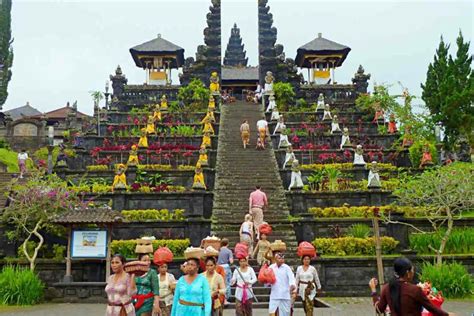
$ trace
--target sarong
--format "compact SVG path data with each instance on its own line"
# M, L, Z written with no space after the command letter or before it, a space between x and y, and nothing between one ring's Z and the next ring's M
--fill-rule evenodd
M252 316L252 300L247 300L245 304L244 304L240 301L236 299L235 304L235 315L238 316Z
M314 288L314 282L310 281L312 282L307 282L307 286L305 290L305 293L303 301L303 305L304 311L306 316L313 316L314 305L314 301L309 297L311 293ZM305 282L300 282L303 283Z
M159 304L161 311L161 316L169 316L171 315L171 311L172 305L168 305L168 307L164 301L160 301Z
M250 136L250 135L249 131L242 131L241 134L242 141L247 144L248 144Z
M260 128L258 129L259 135L259 136L262 142L265 143L266 135L266 128Z
M258 236L259 236L259 228L261 224L262 226L263 220L263 212L262 208L258 207L252 207L251 210L251 214L253 218L254 228Z
M291 310L291 300L281 299L271 299L269 303L269 314L273 316L278 310L278 316L290 316Z

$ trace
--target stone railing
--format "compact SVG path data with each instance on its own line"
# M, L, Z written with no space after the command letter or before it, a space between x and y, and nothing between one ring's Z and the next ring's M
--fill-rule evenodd
M177 100L177 97L180 86L178 85L163 86L155 85L125 85L123 94L119 98L120 101L135 104L140 104L149 102L151 98L156 98L157 103L161 99L162 95L167 95L168 102Z
M316 102L321 92L324 95L326 103L333 103L339 101L355 101L357 94L355 90L355 86L351 84L330 84L324 85L309 84L305 85L301 85L300 89L298 93L297 98L303 98L309 103Z

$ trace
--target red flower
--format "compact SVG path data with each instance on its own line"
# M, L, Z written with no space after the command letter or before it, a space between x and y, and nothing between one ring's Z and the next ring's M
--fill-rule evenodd
M193 154L193 152L191 151L187 151L183 153L183 157L191 157Z
M138 191L140 188L142 186L138 183L134 183L130 186L132 192L133 191Z
M134 118L133 123L135 123L133 124L137 126L141 123L140 122L138 118Z

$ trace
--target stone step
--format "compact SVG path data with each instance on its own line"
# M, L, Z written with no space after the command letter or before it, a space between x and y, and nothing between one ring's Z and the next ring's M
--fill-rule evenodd
M269 209L264 212L264 219L275 227L275 238L288 240L288 247L292 250L296 249L296 239L293 227L288 221L289 211L286 198L272 146L269 137L267 141L267 148L260 152L251 147L243 150L241 142L239 128L243 118L248 119L252 131L251 142L255 143L257 136L255 130L256 121L264 117L262 106L242 102L238 102L231 107L224 107L221 113L219 142L217 156L215 191L214 189L212 232L230 239L232 245L239 241L239 236L238 232L243 219L248 209L248 198L255 185L261 185L269 200Z

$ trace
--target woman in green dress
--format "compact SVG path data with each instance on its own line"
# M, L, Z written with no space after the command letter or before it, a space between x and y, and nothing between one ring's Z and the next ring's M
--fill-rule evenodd
M155 270L150 268L148 272L141 276L136 276L135 280L137 288L137 294L133 296L136 313L136 316L152 316L152 314L160 314L161 312L159 305L160 301L159 292L159 281L158 276ZM147 254L140 254L138 258L140 261L145 262L149 265L151 264L150 256Z

